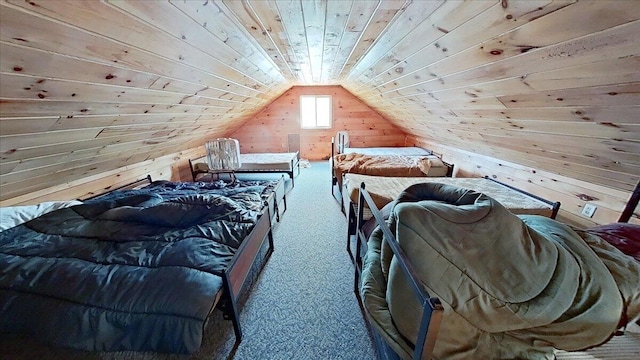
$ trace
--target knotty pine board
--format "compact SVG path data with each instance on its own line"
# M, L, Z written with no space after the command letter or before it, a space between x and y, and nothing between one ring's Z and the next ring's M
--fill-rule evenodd
M242 152L288 152L287 141L288 134L300 134L301 157L313 160L329 158L331 152L330 139L340 130L348 130L350 134L351 145L355 147L376 146L401 146L404 142L405 133L396 128L380 115L340 86L327 86L323 87L294 87L288 91L258 114L250 119L230 136L239 140ZM332 129L324 130L301 130L299 123L299 95L318 95L325 94L332 95L333 114L333 124Z
M488 176L509 184L526 190L539 196L555 201L561 202L559 219L578 226L585 227L608 223L616 222L630 195L630 191L621 191L602 185L593 184L565 176L555 174L535 168L512 163L439 144L431 141L426 142L422 140L409 136L407 140L409 144L421 145L442 153L445 160L454 163L456 176ZM580 215L585 203L591 203L599 207L591 220ZM636 213L632 222L640 223L640 214Z

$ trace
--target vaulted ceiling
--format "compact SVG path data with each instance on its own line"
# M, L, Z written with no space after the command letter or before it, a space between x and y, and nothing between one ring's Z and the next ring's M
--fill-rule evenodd
M50 174L57 173L57 182L98 171L106 171L201 145L205 138L227 135L293 85L342 85L408 133L419 138L620 189L631 189L640 178L640 7L635 0L600 1L548 0L425 1L397 0L371 1L360 0L142 1L89 1L1 0L0 5L0 190L20 192L52 182Z

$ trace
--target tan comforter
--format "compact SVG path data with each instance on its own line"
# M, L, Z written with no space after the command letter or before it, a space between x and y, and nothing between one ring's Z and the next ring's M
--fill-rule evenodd
M356 153L348 153L334 156L334 164L335 174L338 179L340 187L343 173L352 173L379 176L418 177L426 177L431 166L431 162L427 156L374 155L367 155Z

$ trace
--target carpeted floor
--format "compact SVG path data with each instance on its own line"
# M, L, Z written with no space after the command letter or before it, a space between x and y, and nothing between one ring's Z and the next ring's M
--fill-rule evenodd
M231 322L223 319L219 310L212 316L200 351L190 356L132 352L96 353L54 348L26 339L0 339L0 358L8 360L45 359L147 360L228 359L374 359L375 353L353 291L353 268L346 251L346 221L337 202L331 196L328 162L310 162L310 167L302 168L295 180L295 187L287 195L288 210L274 229L275 251L254 283L240 310L240 316L244 337L238 347L234 348L235 338Z

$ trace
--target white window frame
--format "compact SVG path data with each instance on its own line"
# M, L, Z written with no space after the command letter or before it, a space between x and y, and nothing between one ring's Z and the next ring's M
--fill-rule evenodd
M332 95L301 95L299 100L300 114L300 123L301 129L331 129L332 127L333 116L332 113ZM302 106L303 98L310 98L315 100L316 107L315 110L315 125L307 126L303 125L303 108ZM328 99L329 101L328 118L328 125L318 125L318 115L317 106L319 98Z

